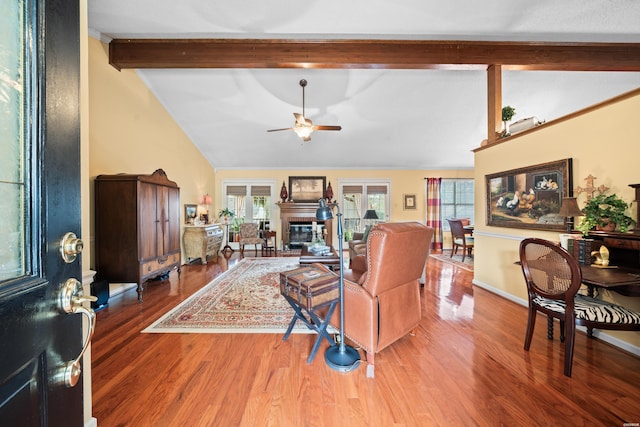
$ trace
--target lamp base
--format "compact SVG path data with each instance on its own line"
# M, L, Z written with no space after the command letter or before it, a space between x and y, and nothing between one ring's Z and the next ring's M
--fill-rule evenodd
M342 372L349 372L357 368L360 362L360 356L357 350L344 344L344 351L341 353L340 345L336 344L327 349L325 353L325 361L328 366L333 369Z

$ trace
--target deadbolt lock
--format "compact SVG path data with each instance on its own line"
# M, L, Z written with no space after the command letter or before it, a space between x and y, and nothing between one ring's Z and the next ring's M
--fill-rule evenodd
M62 239L60 245L60 252L63 259L66 263L71 263L75 260L77 255L81 253L83 249L83 241L79 238L72 232L68 232Z

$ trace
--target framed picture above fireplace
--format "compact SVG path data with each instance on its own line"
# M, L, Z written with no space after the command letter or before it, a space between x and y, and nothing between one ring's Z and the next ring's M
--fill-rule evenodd
M320 199L324 198L326 187L326 177L322 176L289 176L289 195L291 201L296 202L316 202Z

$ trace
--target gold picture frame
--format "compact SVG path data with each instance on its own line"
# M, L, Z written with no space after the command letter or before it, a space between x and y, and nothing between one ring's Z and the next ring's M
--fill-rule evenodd
M403 197L403 210L416 210L417 208L417 198L416 194L404 194Z
M317 203L319 199L325 198L326 184L326 176L289 176L289 200L295 202Z
M185 213L185 224L194 224L195 220L197 217L197 205L195 204L186 204L184 205Z
M566 230L566 218L559 215L561 205L563 197L572 197L573 193L572 174L572 158L535 165L493 174L486 176L487 206L487 225L492 226L561 231Z

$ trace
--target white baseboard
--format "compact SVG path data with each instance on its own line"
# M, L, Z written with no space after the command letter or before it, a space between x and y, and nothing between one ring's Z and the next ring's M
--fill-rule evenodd
M91 418L85 422L84 427L96 427L98 426L97 421L98 420L94 417Z
M135 283L109 283L109 297L111 298L121 294L131 289L136 288L137 288L137 284Z
M612 345L640 357L640 347L631 344L616 337L612 336L601 330L593 330L593 336L599 338L599 339ZM472 283L477 286L502 297L525 307L528 307L528 301L514 296L501 290L479 281L475 279L473 279ZM577 326L577 329L586 333L586 328L581 326Z

